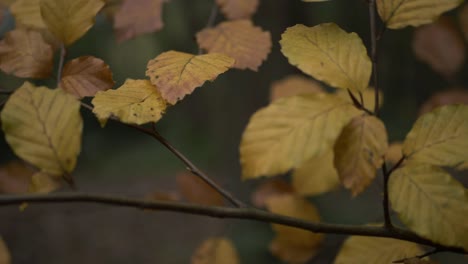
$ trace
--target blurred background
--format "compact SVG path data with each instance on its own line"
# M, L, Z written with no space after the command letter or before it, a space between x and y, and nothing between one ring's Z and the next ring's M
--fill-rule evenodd
M0 208L0 233L11 251L13 263L71 263L189 263L191 254L204 239L214 236L227 236L232 239L240 255L242 263L282 263L268 252L268 245L274 235L269 224L247 221L218 219L167 212L149 212L140 210L85 204L64 205L31 205L22 212L16 206ZM241 181L238 148L242 133L251 115L269 102L269 91L271 83L292 74L301 74L281 53L278 41L286 28L299 23L311 26L326 22L334 22L347 31L356 32L369 47L368 8L365 0L307 3L297 0L262 0L253 19L255 24L271 32L273 44L271 53L257 72L233 70L221 75L212 83L208 82L169 110L157 125L157 130L176 147L216 181L246 202L250 202L252 192L263 180ZM84 191L142 197L158 191L176 190L175 176L185 169L183 164L153 138L111 121L103 129L89 110L83 109L84 127L82 150L74 176L80 190ZM206 25L213 4L213 0L172 0L163 6L164 28L160 31L120 43L116 42L111 22L102 13L98 16L95 26L82 38L69 48L68 59L84 55L92 55L102 59L110 65L118 88L126 78L145 79L146 63L167 49L195 53L199 50L193 36ZM468 81L466 63L450 78L442 76L415 56L412 47L414 28L406 28L398 31L387 30L379 45L379 85L384 95L382 118L386 124L391 142L403 139L417 117L421 107L434 93L454 88L464 90ZM383 221L381 205L382 180L380 175L369 189L356 198L351 198L350 192L340 189L311 199L319 209L323 221L332 223L359 224ZM331 263L345 236L328 235L320 252L309 263ZM24 80L1 73L0 84L3 89L16 89ZM459 24L460 8L445 15L463 40L463 30ZM2 136L0 142L2 164L16 158ZM466 263L466 258L450 254L440 254L436 257L443 263ZM14 28L14 19L5 10L0 34ZM216 21L223 21L223 14L218 14ZM53 82L37 82L53 86ZM288 179L288 175L278 177Z

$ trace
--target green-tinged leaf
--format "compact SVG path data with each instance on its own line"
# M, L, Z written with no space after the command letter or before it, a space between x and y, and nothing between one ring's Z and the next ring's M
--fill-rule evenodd
M461 4L464 0L377 0L377 8L380 16L388 28L395 29L403 28L407 26L417 26L430 23L436 20L441 14L454 8Z
M468 221L465 220L468 215L468 197L466 189L458 182L443 170L435 166L410 163L402 168L396 170L391 176L389 182L389 197L392 207L398 214L403 223L419 235L433 241L444 245L462 247L468 251Z
M15 153L21 158L40 168L44 172L53 175L59 175L71 173L75 167L77 159L81 146L81 139L83 123L79 112L80 104L73 96L68 94L60 89L52 90L45 87L36 87L30 83L26 82L12 94L6 103L1 114L2 128L5 134L6 140Z
M405 241L388 238L367 237L355 236L351 236L345 241L338 254L333 264L390 264L394 261L421 255L423 251L418 244Z
M468 163L468 105L449 105L438 108L433 111L423 115L418 119L404 141L403 148L403 153L409 160L441 166L457 166L459 170L465 168Z
M281 50L292 65L296 66L305 73L334 87L356 91L362 91L368 87L371 71L371 62L367 54L366 48L359 37L356 33L347 33L335 24L331 23L326 23L311 27L307 27L303 25L296 25L287 29L282 35L280 43L282 48Z
M344 186L352 191L353 196L355 196L363 191L372 181L376 175L376 170L383 164L383 157L388 147L387 133L383 122L374 116L362 115L352 119L350 123L345 126L337 140L334 146L334 164L338 172L339 177Z
M16 0L10 7L11 12L15 18L17 25L21 25L32 28L40 29L44 29L47 27L44 22L41 15L40 10L40 0Z
M239 264L240 262L238 254L236 249L233 244L229 239L222 237L216 238L210 238L206 240L198 247L194 253L191 258L191 264L221 264L219 263L228 264Z
M92 100L94 107L93 111L103 126L111 116L118 118L121 122L129 124L138 124L138 125L151 122L157 122L162 116L167 106L167 104L161 96L156 87L151 84L149 80L137 80L127 79L125 83L122 86L115 90L99 91Z

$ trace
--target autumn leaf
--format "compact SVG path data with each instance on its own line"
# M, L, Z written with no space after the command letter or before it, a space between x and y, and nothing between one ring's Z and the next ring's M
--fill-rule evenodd
M374 116L364 115L353 118L343 129L334 146L334 163L341 181L345 187L351 190L353 197L362 192L372 181L376 175L376 170L383 164L383 157L388 147L387 133L383 122Z
M76 0L72 1L68 0L40 0L40 9L42 17L50 32L51 32L67 46L71 44L80 38L93 26L95 17L98 12L104 5L104 1L100 0Z
M386 161L387 161L394 164L398 163L402 158L403 156L402 150L403 146L402 142L394 142L390 144L386 152L385 157Z
M222 12L228 19L232 20L250 18L256 11L260 0L216 0L216 2L220 8Z
M147 80L137 80L127 79L124 84L115 90L99 91L92 100L94 107L93 112L103 126L111 116L118 118L121 122L129 124L136 124L140 125L145 123L156 122L161 119L167 105L155 86L154 86Z
M270 90L270 101L276 100L280 98L306 93L312 93L325 92L322 86L317 82L309 78L304 77L300 75L291 75L273 83Z
M80 104L73 96L66 93L60 89L52 90L45 87L36 87L30 83L26 82L12 94L5 105L1 115L2 128L5 134L6 140L15 153L19 157L36 166L46 173L57 176L71 173L75 167L77 159L81 146L81 138L83 123L79 110Z
M14 160L3 164L0 167L0 193L5 194L14 194L27 193L29 183L34 172L33 168L18 160Z
M34 174L33 174L28 188L28 192L33 193L49 193L61 187L61 182L59 178L55 177L44 172L38 172Z
M114 24L113 24L117 40L119 42L131 39L143 34L148 33L155 32L163 28L162 13L162 6L165 0L125 0L115 14L114 19Z
M233 244L229 239L222 237L216 238L210 238L206 240L198 247L194 253L191 258L191 264L239 264L240 262L238 254Z
M460 69L463 65L466 57L465 46L463 38L456 28L452 21L448 19L442 19L432 24L417 28L415 31L413 39L413 51L418 59L428 64L436 72L447 78L453 77Z
M304 263L315 255L324 237L322 234L315 233L297 228L274 224L271 225L276 234L275 238L270 245L270 249L275 256L288 263ZM295 194L273 196L266 201L268 210L274 213L297 218L308 221L315 222L319 222L320 218L317 210L314 205L304 199L294 195Z
M51 73L53 65L53 51L51 46L45 42L41 34L32 30L22 29L15 29L15 30L7 32L4 39L0 43L0 69L8 74L11 74L23 78L48 78Z
M332 148L321 154L306 161L296 169L294 171L292 175L292 183L298 194L305 195L319 195L335 189L340 183L337 171L333 163L334 157Z
M184 198L188 201L192 203L207 205L219 206L224 205L224 201L223 197L219 193L197 176L190 173L185 172L177 175L176 180L179 191Z
M270 32L264 31L259 27L254 26L250 20L238 20L232 21L222 22L214 28L208 28L201 31L196 34L196 38L199 46L211 53L220 53L225 54L235 59L234 68L243 69L250 69L254 71L258 71L258 68L267 57L270 52L272 46Z
M331 147L341 130L351 118L360 113L350 103L336 96L323 93L316 94L306 94L284 98L276 101L256 112L251 118L243 134L240 149L240 159L244 179L276 175L297 167L307 160L324 152Z
M395 29L399 29L408 26L418 26L431 23L437 19L441 14L454 8L461 4L464 0L377 0L377 8L380 16L388 28Z
M437 108L445 105L454 104L468 104L468 93L465 89L453 88L449 89L435 93L421 106L419 113L421 115L425 114Z
M151 82L156 86L165 100L171 104L175 104L179 100L181 100L184 96L193 92L195 88L202 86L205 81L212 81L220 74L225 72L234 65L234 60L227 56L220 54L214 54L196 55L174 51L169 51L161 54L148 62L146 75L151 78Z
M294 193L294 188L287 182L283 180L277 179L272 179L264 182L259 186L256 189L252 195L251 199L253 204L257 207L261 208L266 206L266 201L273 196L275 196L287 194Z
M463 186L443 170L437 167L423 164L415 164L413 163L396 170L389 179L389 197L392 207L398 214L403 223L416 233L421 236L430 240L444 245L462 247L468 251L468 223L465 218L468 214L468 198L466 190Z
M299 24L289 28L282 34L282 38L280 42L282 48L281 51L288 59L290 64L296 66L305 73L334 87L356 91L362 91L368 87L371 71L371 63L364 45L359 37L356 33L347 33L333 23L326 23L312 27L308 27Z
M334 264L372 264L381 263L390 264L394 261L419 255L421 255L423 252L419 245L414 243L395 239L374 237L354 236L350 236L344 243L335 259Z
M468 127L468 105L449 105L440 107L435 110L420 117L415 123L413 127L406 137L403 146L403 153L409 160L413 161L441 166L460 166L459 169L465 168L468 161Z
M40 4L41 0L17 0L10 6L10 10L15 19L15 20L18 25L22 25L26 27L38 29L43 29L47 28L46 24L45 24L41 15L40 8Z
M3 264L10 264L11 262L11 256L8 248L5 242L4 242L3 238L0 237L0 263Z
M114 84L112 77L112 73L108 65L103 61L101 59L90 56L82 56L66 63L63 68L62 74L62 78L59 86L66 91L74 95L78 98L82 98L88 96L94 96L99 91L107 90L112 88Z

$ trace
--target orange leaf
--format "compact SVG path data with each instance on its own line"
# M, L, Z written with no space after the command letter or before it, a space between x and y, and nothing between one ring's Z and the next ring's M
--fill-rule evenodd
M260 0L216 0L216 1L224 15L231 20L248 18L252 16L256 11Z
M294 191L293 187L288 183L286 181L277 179L272 179L274 180L269 180L261 184L255 191L252 195L252 202L255 206L260 207L266 207L266 201L271 197L284 194L293 193Z
M41 34L32 30L20 29L15 29L15 30L8 32L5 37L0 43L0 69L9 74L24 78L48 78L51 73L53 64L53 51L51 46L45 42Z
M162 5L165 0L125 0L122 4L120 8L116 13L114 17L114 28L117 40L119 42L134 38L140 35L147 33L155 32L163 28L162 13Z
M18 160L14 160L2 165L0 168L0 193L27 193L29 183L34 172L35 172L33 168Z
M272 85L270 91L270 102L280 98L285 97L306 93L310 93L325 92L321 85L316 81L312 79L304 77L300 75L291 75L278 81L275 81Z
M227 56L220 54L214 54L196 55L174 51L169 51L161 54L148 62L146 74L150 78L153 85L157 86L163 98L169 103L174 104L188 94L192 93L194 89L201 86L206 81L212 81L220 74L228 70L234 64L234 60Z
M196 34L197 41L200 47L206 50L210 53L222 53L228 55L236 60L234 67L240 69L245 69L247 68L256 71L261 64L266 58L271 49L271 37L269 32L263 30L259 27L255 27L250 20L238 20L234 21L224 22L213 28L204 29Z
M184 172L177 175L176 179L179 191L186 200L190 202L205 205L224 205L224 201L222 196L210 186L197 176L186 172Z
M444 105L455 104L468 104L468 91L459 89L455 88L457 89L452 89L440 92L434 94L424 103L420 109L419 114L422 115L431 111L436 108Z
M61 88L79 98L82 98L88 96L94 96L99 91L109 90L114 84L112 77L112 73L108 65L104 63L101 59L90 56L82 56L66 63L63 69L60 85Z

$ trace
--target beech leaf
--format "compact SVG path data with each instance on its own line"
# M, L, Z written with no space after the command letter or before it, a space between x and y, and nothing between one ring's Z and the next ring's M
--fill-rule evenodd
M250 18L256 11L260 0L216 0L216 2L220 8L222 12L228 19L232 20Z
M26 27L39 29L43 29L47 28L46 24L45 24L41 15L40 8L40 4L41 0L17 0L11 4L10 8L11 14L15 17L15 21L18 25L22 25Z
M300 75L291 75L273 83L270 90L270 101L276 100L280 98L307 93L312 93L325 92L322 86L317 82L309 78L304 77Z
M264 31L259 27L254 26L250 20L237 20L235 21L222 22L214 28L208 28L201 31L196 34L197 41L200 47L206 50L210 53L220 53L225 54L235 59L234 68L243 69L250 69L254 71L258 71L258 68L267 57L270 52L272 46L270 32Z
M151 82L156 86L165 100L171 104L175 104L179 100L181 100L184 96L193 92L195 88L202 86L205 81L213 81L219 75L225 72L234 65L234 59L222 54L214 54L196 55L174 51L169 51L161 54L148 62L146 75L151 78Z
M191 264L221 264L219 263L228 264L239 264L240 262L238 254L233 244L229 239L222 237L215 238L210 238L206 240L198 247L194 253L191 258Z
M31 176L31 181L28 188L28 192L33 193L49 193L61 187L61 181L56 177L54 177L44 172L37 172Z
M223 196L197 176L187 172L179 173L176 178L178 189L181 194L187 201L198 204L206 205L219 206L224 205L224 201Z

